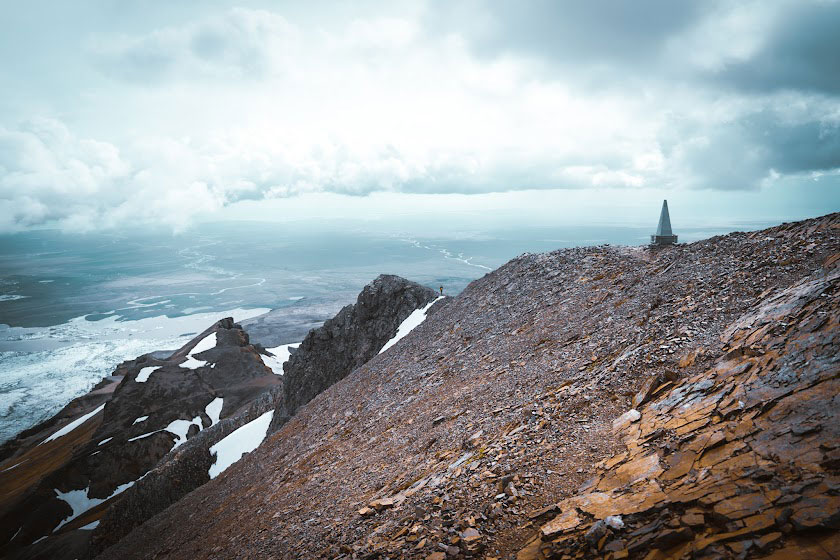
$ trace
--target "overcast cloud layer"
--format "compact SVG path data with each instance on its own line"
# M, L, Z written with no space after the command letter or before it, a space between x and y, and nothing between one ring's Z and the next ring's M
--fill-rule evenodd
M103 1L82 3L7 3L0 7L0 205L0 232L50 225L79 230L150 224L182 228L193 218L244 200L276 199L321 192L363 195L379 191L429 194L502 192L529 189L667 189L754 190L824 181L832 190L840 188L840 7L837 1L675 2L664 0L614 1L448 2L361 4L300 4L146 3Z

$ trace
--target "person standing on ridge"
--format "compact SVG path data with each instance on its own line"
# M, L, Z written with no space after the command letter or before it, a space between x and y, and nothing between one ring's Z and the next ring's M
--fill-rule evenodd
M443 294L443 286L440 286L440 293L442 297Z

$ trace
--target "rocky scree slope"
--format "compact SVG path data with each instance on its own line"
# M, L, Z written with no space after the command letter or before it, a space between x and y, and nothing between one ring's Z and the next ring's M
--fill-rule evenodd
M138 528L102 554L102 558L183 558L328 557L332 558L593 557L783 557L800 546L836 550L838 313L837 270L840 265L840 214L748 233L737 233L664 249L593 247L522 256L471 284L461 295L436 304L427 320L397 344L314 398L249 457Z
M0 525L4 538L3 555L19 558L86 558L118 541L124 534L209 480L209 469L217 460L210 448L249 422L267 414L288 417L284 381L295 368L288 368L285 379L263 363L264 348L250 344L248 333L230 319L221 320L169 357L154 353L124 363L90 393L73 401L53 419L25 432L4 448L9 458L0 469L0 486L3 490ZM360 357L372 355L396 334L399 324L416 308L435 298L431 290L395 276L381 276L363 290L356 305L347 307L332 324L329 337L317 336L298 352L301 371L295 378L308 380L309 386L293 392L303 396L349 373ZM305 367L312 362L328 367L329 379L318 380L318 372Z

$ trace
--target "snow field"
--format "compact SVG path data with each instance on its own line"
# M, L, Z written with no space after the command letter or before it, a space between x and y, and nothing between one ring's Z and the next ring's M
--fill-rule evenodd
M241 458L244 454L252 451L258 447L266 437L269 426L275 411L271 410L235 430L214 445L210 447L210 454L216 457L208 472L209 476L213 479Z

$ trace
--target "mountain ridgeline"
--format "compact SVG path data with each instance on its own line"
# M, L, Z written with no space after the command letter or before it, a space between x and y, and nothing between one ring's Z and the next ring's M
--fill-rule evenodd
M73 402L54 421L25 433L8 448L0 483L4 494L2 528L6 555L23 558L415 558L419 559L500 558L535 560L570 558L835 558L840 556L840 376L840 213L763 230L662 247L585 247L521 256L470 284L460 295L435 302L433 291L394 277L380 277L364 290L356 303L308 334L279 377L262 364L263 352L236 323L221 321L166 360L147 356L125 363L88 395ZM383 346L418 312L426 318L396 345L380 353ZM149 414L164 394L178 413ZM68 423L104 405L104 412L74 426ZM144 442L135 457L130 443ZM215 347L203 342L215 332Z

